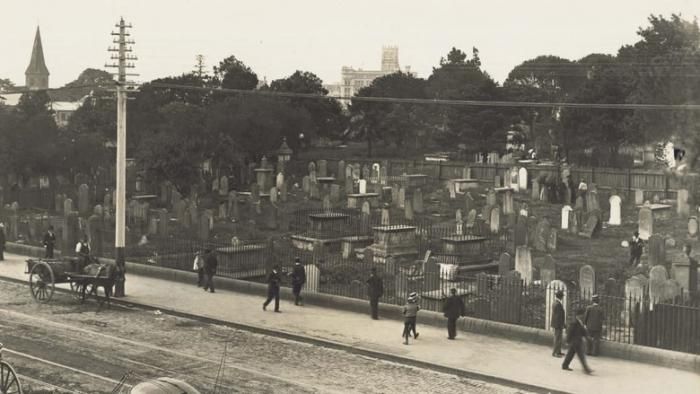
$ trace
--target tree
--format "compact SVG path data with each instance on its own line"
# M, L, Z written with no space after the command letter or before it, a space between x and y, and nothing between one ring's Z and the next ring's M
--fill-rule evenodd
M372 143L378 140L382 140L386 143L394 142L397 146L402 146L408 141L414 140L419 134L425 130L427 116L424 108L415 104L371 102L357 100L353 100L350 109L351 118L350 127L352 134L366 140L368 144L368 156L372 156ZM400 71L395 73L376 78L370 85L360 89L355 96L359 97L427 98L426 87L426 81Z
M435 114L433 121L435 125L435 139L444 146L453 147L461 142L474 152L487 152L494 149L502 150L505 145L505 128L508 118L506 110L487 109L482 107L452 106L440 108ZM498 100L501 96L501 92L496 82L485 72L481 68L481 63L478 50L473 47L471 60L462 51L453 47L446 57L442 58L440 62L440 67L434 69L427 82L429 96L438 99L471 100Z
M235 56L231 55L220 62L219 65L214 67L215 79L218 83L220 87L230 89L253 90L257 87L258 81L257 75L246 65L242 61L238 60Z
M347 121L337 100L330 98L322 100L318 99L302 98L292 98L288 100L294 108L304 108L309 114L312 124L310 129L306 130L308 138L312 138L320 136L331 137L339 136L346 126ZM329 93L323 86L322 81L319 77L312 73L298 70L287 78L273 80L269 87L272 91L308 94L314 94L324 96Z
M111 74L103 70L88 68L80 73L76 80L68 83L61 88L51 91L49 94L53 101L68 101L73 102L78 101L94 92L103 91L114 86L115 82Z
M18 109L27 119L40 115L50 115L51 111L49 107L50 105L50 97L46 91L34 91L21 94L17 107Z
M191 186L197 184L200 180L201 165L207 157L206 147L207 143L203 138L205 113L203 109L195 105L179 102L170 102L159 109L159 118L163 120L155 129L144 133L137 155L139 161L149 173L154 175L156 179L169 181L183 195L189 194Z

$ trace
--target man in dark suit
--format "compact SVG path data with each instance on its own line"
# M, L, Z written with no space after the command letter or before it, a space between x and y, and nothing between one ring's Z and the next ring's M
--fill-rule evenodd
M552 356L557 357L561 357L565 354L561 353L563 330L565 325L565 310L562 303L563 291L558 290L555 295L555 300L553 305L550 325L554 331L554 338Z
M205 278L204 291L210 290L211 294L215 292L213 279L217 271L218 263L215 252L210 249L206 249L206 255L204 259L204 268Z
M454 340L456 336L456 323L458 318L465 315L465 306L462 298L456 295L456 289L452 288L450 291L450 297L448 297L445 303L443 308L444 316L448 319L447 323L448 335L448 340Z
M266 308L271 302L274 298L275 303L275 307L274 312L280 313L279 307L280 291L281 278L276 265L268 276L267 280L268 284L268 296L266 300L263 304L263 310L266 310Z
M293 293L295 297L295 306L303 305L303 300L300 294L302 288L306 281L306 274L304 266L301 263L299 257L295 257L295 264L291 273L292 285Z
M583 337L589 337L583 321L585 310L583 309L576 310L576 318L569 326L567 332L567 342L569 346L568 350L563 362L562 367L563 370L571 371L572 370L569 366L574 356L577 355L583 367L586 374L590 374L593 372L587 364L585 354L583 351Z
M644 246L643 241L639 237L639 232L635 231L632 239L629 244L630 250L630 259L629 264L632 268L640 264L641 257L643 253Z
M372 267L369 279L367 280L368 290L368 294L370 302L371 314L373 320L378 320L378 306L379 300L383 294L383 282L381 278L377 276L376 268Z
M45 258L54 258L54 249L56 241L56 237L54 231L54 227L51 225L49 225L48 229L43 238L43 244L45 248Z
M588 342L587 353L588 355L597 356L599 352L599 348L603 325L604 315L602 308L599 304L599 296L595 294L592 298L593 304L588 306L585 313L583 322L585 325L592 340Z

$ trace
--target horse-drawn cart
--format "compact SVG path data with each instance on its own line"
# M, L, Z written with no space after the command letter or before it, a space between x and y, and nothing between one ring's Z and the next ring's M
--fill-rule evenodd
M11 365L2 360L2 354L3 346L0 342L0 393L5 394L22 394L22 387L18 377L15 371Z
M26 272L29 276L29 284L32 297L39 303L47 303L52 299L56 284L69 284L72 296L83 303L88 295L94 295L102 305L105 300L109 303L111 290L114 284L116 273L116 266L112 263L101 263L95 259L90 263L86 263L82 257L67 257L59 259L27 259ZM105 295L104 300L97 297L97 287L103 287Z

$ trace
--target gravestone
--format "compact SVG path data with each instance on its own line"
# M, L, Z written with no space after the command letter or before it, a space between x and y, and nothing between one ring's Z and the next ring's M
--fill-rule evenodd
M345 182L345 194L353 194L354 192L354 181L352 176L348 177L346 177Z
M270 196L269 195L270 201L271 203L276 204L278 200L278 191L277 187L272 187L269 192Z
M514 206L513 195L513 191L511 190L506 190L503 195L503 213L507 215L515 213Z
M352 174L354 181L359 181L357 180L361 179L361 167L359 163L354 163L352 166Z
M516 223L514 230L514 238L515 246L526 246L528 241L528 233L527 222L521 220Z
M546 247L547 251L552 252L557 250L558 238L558 231L557 229L552 227L550 230L548 238Z
M565 311L569 310L568 305L568 290L566 284L562 281L558 280L554 280L549 283L546 288L545 305L545 329L550 331L551 325L551 319L553 308L553 306L556 301L556 294L559 290L563 292L563 296L561 300L563 306Z
M587 196L586 198L587 206L587 211L590 212L597 210L600 210L600 206L598 196L596 191L590 191Z
M354 180L353 171L354 173L354 168L352 164L348 163L345 168L345 179L346 179L350 178Z
M621 225L621 203L622 201L620 197L616 195L612 195L609 200L610 206L610 216L608 224L612 226L617 226Z
M535 250L542 252L547 251L547 245L551 228L551 224L545 217L537 223L534 241L534 245Z
M90 209L89 204L89 187L85 184L80 184L78 191L78 210L81 216L89 213Z
M404 187L402 187L399 189L398 200L398 207L400 208L404 208L406 203L406 192Z
M501 183L501 179L500 175L495 175L494 178L494 187L498 188L502 186Z
M456 192L454 183L450 182L449 181L448 186L449 198L452 200L456 199L457 194Z
M327 177L328 175L327 165L327 161L325 160L319 160L318 165L318 176L321 177Z
M477 215L476 211L475 209L471 209L468 214L467 216L466 225L467 228L470 229L474 227Z
M336 203L340 202L340 186L336 184L332 184L330 187L330 198L331 202Z
M59 214L63 212L65 196L62 194L56 194L54 198L54 210ZM0 191L1 194L3 192L1 191Z
M540 187L539 180L535 178L532 183L532 188L531 199L534 200L539 200L540 198Z
M591 265L585 265L579 269L579 284L580 294L582 298L586 299L590 299L591 296L595 294L595 286L596 282L595 275L595 271Z
M520 275L525 282L529 284L533 281L533 275L531 253L530 248L526 246L517 246L516 249L515 266L515 270L520 273Z
M526 168L525 167L521 167L518 172L518 182L519 188L521 192L525 192L527 191L528 183L528 173Z
M663 300L669 303L675 302L677 298L681 295L682 291L680 284L675 279L669 279L665 281L663 288Z
M500 232L501 223L500 225L500 207L496 206L491 209L489 222L490 228L491 233L496 234Z
M229 190L229 184L228 177L226 176L221 176L219 183L219 195L221 196L225 196L228 194Z
M540 268L540 279L542 285L546 286L552 281L556 280L556 265L554 260L550 253L544 257L543 262Z
M572 212L572 209L570 205L564 205L566 206L562 207L561 214L561 227L559 227L563 230L568 230L569 228L569 224L570 212Z
M498 267L499 275L505 275L509 272L514 268L513 265L512 257L509 253L505 252L503 253L502 253L499 259L499 263Z
M486 201L486 205L496 205L497 203L497 195L495 190L493 189L489 189L487 192Z
M367 192L367 180L365 179L360 179L359 182L359 193L362 194L366 194Z
M322 201L322 209L325 211L330 211L332 207L331 203L330 196L324 196L323 200ZM363 207L364 209L364 206Z
M411 200L406 200L404 204L405 219L408 220L413 220L414 218L414 213Z
M587 238L591 238L597 235L598 230L600 225L598 217L596 214L590 214L579 235Z
M320 190L319 185L317 182L311 182L310 187L309 198L317 200L321 198Z
M303 292L318 293L319 289L321 274L319 269L315 264L304 265L306 276L306 281L303 288Z
M642 208L640 208L638 216L638 230L640 239L647 240L653 233L653 224L654 220L653 213L648 202L646 202Z
M361 213L364 214L368 215L371 213L371 209L370 205L368 201L366 201L362 203L361 209Z
M337 162L337 179L340 181L344 181L346 177L347 172L346 171L346 165L343 159Z
M649 275L649 294L650 300L652 304L661 302L665 300L663 295L664 289L664 285L668 277L668 275L665 266L655 266L650 269Z
M381 211L381 222L380 222L382 226L386 226L390 225L390 210L387 208L382 208Z
M680 217L684 218L689 216L690 210L688 199L688 190L684 189L679 189L677 192L677 212Z
M698 225L698 218L695 216L693 216L688 219L688 236L691 238L697 238L699 228Z
M309 176L304 176L302 179L302 189L305 194L309 194L310 193L311 183Z
M388 169L386 165L382 165L380 168L380 182L382 185L386 185L388 180Z
M654 234L649 237L648 244L648 264L652 267L665 264L666 257L665 246L665 239L661 236L657 234Z
M175 215L177 219L178 223L184 225L185 219L184 220L185 216L186 205L185 201L181 200L175 204L174 209Z
M631 316L631 312L640 304L643 299L645 291L648 285L648 280L642 275L636 275L626 280L625 285L625 309L624 314L626 327L630 325L632 321Z
M644 204L644 191L640 189L635 189L635 205L639 206Z
M63 203L63 211L64 215L66 215L74 211L73 204L73 200L69 198L66 198Z
M279 198L281 202L286 202L288 197L288 186L287 182L283 182L279 189Z
M569 233L573 234L577 234L579 233L579 229L581 225L582 211L580 210L574 210L570 212L569 225Z
M415 212L420 214L424 212L423 201L423 195L422 190L419 188L413 192L413 208Z

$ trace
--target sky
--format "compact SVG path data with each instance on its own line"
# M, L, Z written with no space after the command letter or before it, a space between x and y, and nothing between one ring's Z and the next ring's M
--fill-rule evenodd
M17 85L24 85L24 72L28 64L36 27L40 26L46 62L50 72L50 87L59 87L75 79L87 67L104 69L115 23L122 17L133 25L131 31L135 44L137 82L192 71L196 54L202 54L209 69L227 56L234 55L269 81L291 75L296 69L314 72L326 83L339 82L341 66L379 70L382 45L398 45L401 68L408 65L421 77L428 77L441 58L454 46L470 54L472 47L478 47L484 69L501 83L512 68L524 61L540 55L554 55L576 60L590 53L615 53L621 45L637 42L637 28L647 25L648 15L680 13L688 20L700 15L700 0L591 0L583 1L549 0L480 0L355 0L351 1L331 0L147 0L1 0L3 12L0 43L0 78L9 78Z

